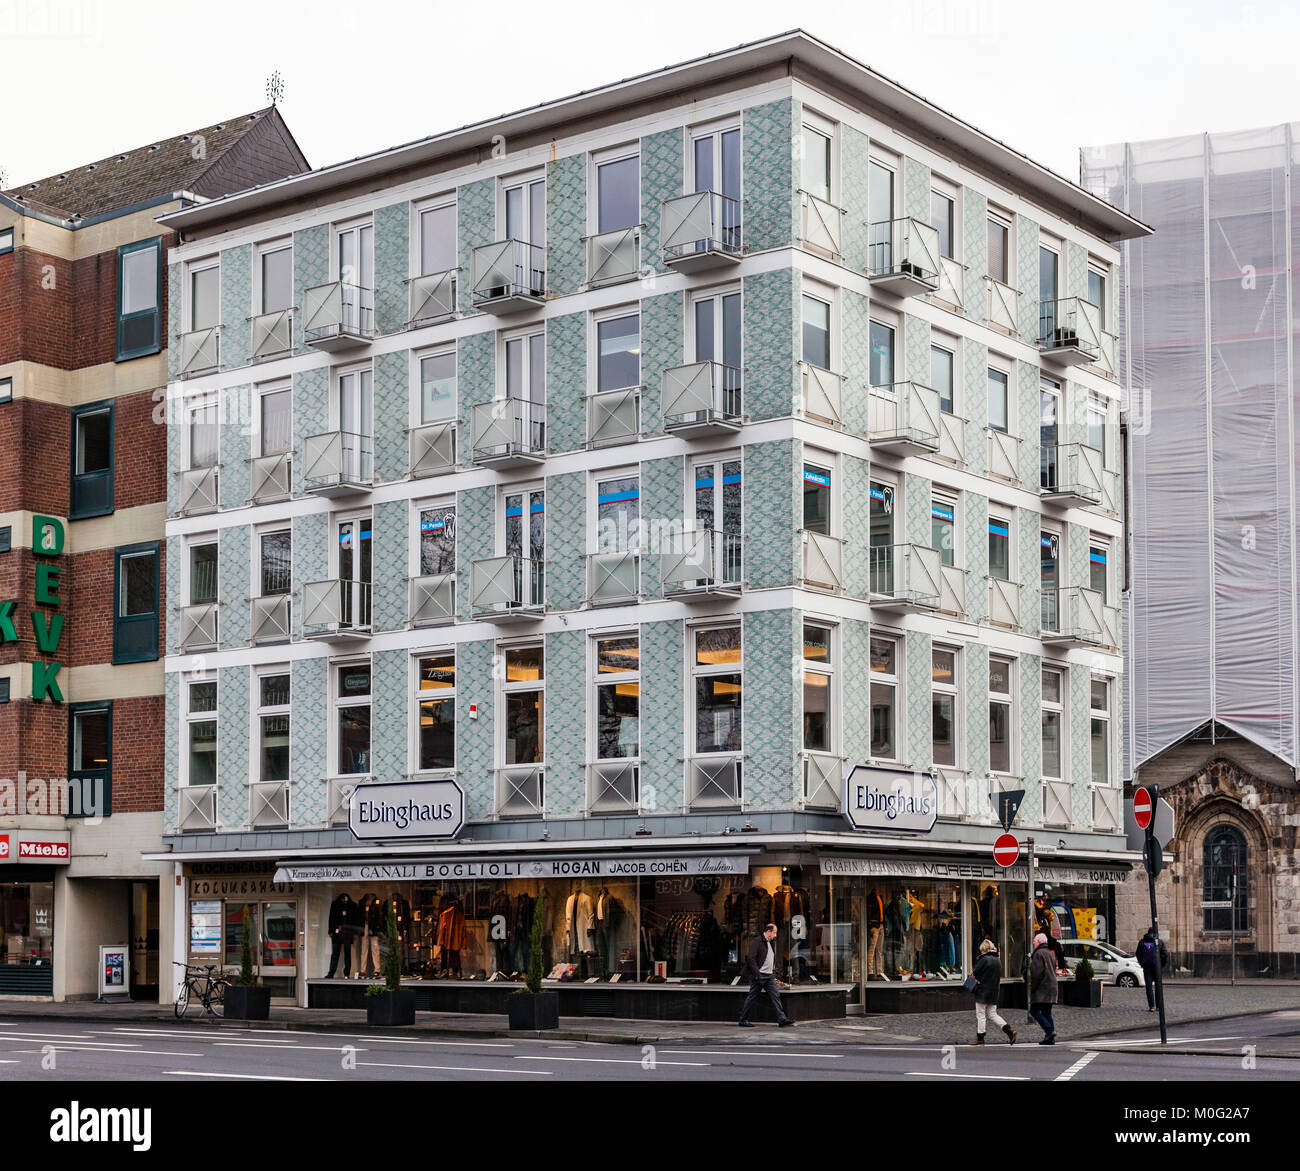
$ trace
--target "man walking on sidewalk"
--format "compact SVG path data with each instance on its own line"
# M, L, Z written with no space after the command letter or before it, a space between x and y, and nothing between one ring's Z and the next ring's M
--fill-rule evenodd
M1168 954L1166 946L1163 941L1157 941L1152 930L1148 929L1136 950L1136 958L1141 966L1148 1003L1148 1012L1156 1012L1156 993L1157 963L1162 970L1168 964Z
M1029 966L1029 1015L1044 1031L1044 1037L1038 1044L1055 1044L1056 1032L1052 1011L1057 998L1056 959L1048 945L1047 936L1040 932L1034 938L1034 949Z
M768 923L761 936L754 939L748 949L746 968L751 980L751 986L738 1023L739 1027L754 1027L748 1016L751 1008L764 993L769 997L781 1028L796 1024L785 1014L777 989L774 971L775 957L772 942L778 933L775 924Z

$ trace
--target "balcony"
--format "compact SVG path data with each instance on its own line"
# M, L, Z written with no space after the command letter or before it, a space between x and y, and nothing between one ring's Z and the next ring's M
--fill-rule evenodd
M410 622L413 627L425 627L452 624L456 619L456 573L419 576L410 580Z
M472 460L478 466L502 468L533 466L543 463L546 457L546 407L523 399L506 398L473 405L471 419Z
M189 653L213 650L218 648L218 603L212 602L180 607L179 624L179 648L184 653Z
M917 382L909 381L871 388L869 393L868 438L872 449L903 456L917 454L934 454L939 448L941 429L938 391Z
M802 530L802 581L804 586L839 594L843 592L844 585L843 568L843 556L844 543L842 539L813 531Z
M742 591L741 564L742 539L740 535L702 529L673 534L663 543L668 547L659 554L663 597L684 600L724 597L738 597Z
M712 361L704 361L665 370L663 374L662 399L665 431L689 437L734 433L742 426L741 370Z
M1102 610L1102 647L1118 654L1121 644L1120 639L1122 628L1121 613L1118 607L1103 605Z
M288 593L250 598L250 642L254 645L291 641L291 599Z
M501 315L513 314L541 306L544 302L546 291L546 256L544 247L518 240L508 239L477 247L472 250L471 287L474 306L481 310Z
M968 571L952 565L940 564L940 598L936 608L940 613L963 619L966 615L966 596Z
M741 759L734 757L697 757L687 761L687 797L690 810L713 809L738 809L742 800L741 780L742 776Z
M456 445L457 423L453 420L412 428L409 433L409 470L411 478L422 478L450 473L456 470Z
M355 347L369 343L375 335L373 290L339 281L306 289L303 299L303 317L304 343L324 351L336 351Z
M642 431L640 409L642 387L636 387L600 392L587 396L587 445L591 448L634 442L640 439Z
M938 792L938 817L953 820L964 820L967 815L967 774L953 766L935 766L932 770L936 777Z
M542 817L544 813L544 775L540 766L508 766L497 770L498 818L510 818Z
M940 262L938 231L934 227L909 217L869 224L868 276L871 285L900 297L906 297L935 292L939 286Z
M959 466L965 464L965 433L967 420L944 411L941 407L939 417L940 426L938 450L935 454L940 458Z
M182 378L187 378L218 371L220 363L220 325L180 334L178 375Z
M595 606L638 602L640 595L640 550L592 553L587 556L587 604Z
M292 347L292 330L293 308L286 308L281 310L254 316L249 319L251 331L251 361L256 362L266 361L290 354Z
M408 328L416 328L453 318L457 312L458 268L412 278L408 283Z
M182 832L210 832L216 829L216 785L205 785L203 786L179 786L178 791L178 829Z
M1041 594L1040 637L1044 644L1060 646L1102 646L1104 626L1103 601L1101 592L1085 587L1065 587L1057 589L1044 589Z
M609 760L588 765L588 812L593 813L634 813L639 811L639 763L626 760Z
M1043 813L1042 821L1044 825L1059 828L1068 828L1073 824L1072 803L1072 787L1069 781L1044 779L1042 783Z
M1104 470L1102 476L1102 497L1101 506L1103 510L1112 514L1118 514L1120 510L1121 499L1120 492L1120 477L1118 472L1114 471Z
M844 210L806 191L800 191L801 209L801 241L804 248L838 262L842 255L841 241Z
M690 273L734 265L742 258L741 201L715 192L705 190L664 201L661 215L661 236L664 265L681 272Z
M1103 495L1102 483L1104 472L1100 450L1083 444L1075 443L1055 446L1043 446L1040 450L1040 490L1044 501L1064 506L1095 506L1101 504Z
M987 430L987 474L1013 484L1019 484L1020 479L1019 466L1019 439L1005 431L990 426Z
M326 824L332 826L347 825L349 821L349 809L352 795L358 786L367 782L369 778L362 774L327 779L327 809Z
M644 225L635 226L586 237L587 271L587 286L594 288L640 278L641 272L641 237Z
M1118 834L1122 832L1121 798L1122 794L1121 788L1108 786L1093 786L1092 791L1092 827L1094 831Z
M1100 349L1098 358L1092 364L1092 369L1103 376L1112 380L1116 379L1116 358L1117 340L1114 334L1101 330L1099 334Z
M1017 583L993 577L989 578L988 622L992 625L1014 630L1020 629L1020 587Z
M473 561L471 565L470 602L474 618L498 621L536 620L544 616L545 579L544 562L514 554Z
M183 516L216 511L219 507L218 465L185 470L180 473L179 499L178 512Z
M303 638L325 641L345 642L369 638L371 631L371 583L339 578L304 584L303 590Z
M939 550L914 544L873 546L869 551L870 603L874 608L884 611L933 611L939 607L943 589L941 556Z
M802 385L802 410L805 417L836 428L842 427L842 390L843 376L804 361L801 365Z
M932 296L932 301L956 313L965 314L965 280L966 266L949 257L940 256L939 261L940 266L938 287Z
M286 829L290 820L289 807L290 783L286 780L270 782L252 782L249 786L250 810L250 826L255 829Z
M990 327L1011 337L1018 337L1018 309L1019 291L991 277L986 277L987 291L987 320Z
M1078 297L1071 297L1056 300L1040 302L1037 346L1044 358L1065 367L1095 363L1101 358L1100 310L1097 306Z
M841 792L844 774L845 758L823 752L803 752L803 783L802 804L804 808L838 811L841 806Z
M277 454L255 457L250 460L250 500L254 505L291 496L291 454L287 452Z
M325 496L338 496L367 491L371 488L373 479L373 440L372 436L340 431L333 431L305 438L303 446L303 486L305 490Z

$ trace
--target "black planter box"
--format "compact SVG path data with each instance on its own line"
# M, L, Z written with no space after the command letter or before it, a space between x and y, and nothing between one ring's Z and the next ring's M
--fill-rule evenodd
M224 1016L228 1019L259 1021L267 1020L269 1016L271 993L270 988L258 985L244 986L231 984L224 992Z
M368 1024L372 1026L400 1026L413 1024L415 1019L415 993L407 988L396 991L387 991L365 997Z
M1098 978L1084 983L1073 980L1061 980L1058 985L1058 1003L1069 1007L1100 1007L1102 1002L1103 988L1103 981Z
M559 1018L559 998L557 993L552 991L543 991L535 994L523 992L512 994L507 999L510 1030L542 1030L558 1028Z

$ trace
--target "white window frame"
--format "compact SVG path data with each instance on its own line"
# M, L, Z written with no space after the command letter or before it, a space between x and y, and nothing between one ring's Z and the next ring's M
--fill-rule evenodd
M687 127L683 177L683 194L692 194L695 190L695 144L700 138L713 137L713 167L715 178L722 175L722 149L721 140L723 133L734 131L739 133L741 172L741 190L736 197L743 210L745 199L745 137L744 120L739 112L734 114L697 125ZM714 189L720 191L721 183L717 182Z
M799 189L811 195L805 181L803 142L802 130L805 127L829 139L829 173L828 177L829 193L827 201L833 206L839 206L841 182L840 143L839 122L823 115L805 105L802 109L800 132L800 169L798 179Z
M1042 680L1052 673L1058 679L1060 700L1053 701L1048 699L1040 681L1040 707L1042 711L1055 712L1058 716L1058 731L1061 775L1049 774L1043 770L1043 778L1047 780L1064 780L1068 763L1067 724L1068 672L1064 665L1043 663L1042 668ZM1045 768L1045 758L1042 754L1042 724L1040 715L1040 760Z
M934 364L932 351L937 350L947 353L951 359L952 383L951 392L952 408L949 414L954 417L960 417L959 393L961 385L959 366L959 355L961 350L955 337L932 330L930 338L930 375L927 381L932 384L936 381L933 376ZM939 387L932 387L938 392ZM943 410L941 400L940 409Z
M1017 659L1011 655L998 654L990 656L990 664L988 690L988 702L990 710L994 704L1007 707L1008 760L1006 769L994 768L993 761L992 719L989 722L988 758L990 775L1007 776L1018 776L1019 754L1017 714L1017 696L1018 682ZM1007 664L1008 692L994 691L992 683L992 664L994 660Z
M824 664L817 660L804 657L801 649L801 688L804 681L802 677L812 674L827 678L827 719L829 727L828 744L827 748L810 748L804 743L803 722L802 717L806 716L803 700L803 690L800 696L800 739L801 751L842 757L842 735L838 687L839 625L826 620L804 616L801 627L810 627L825 632L827 637L828 655L829 662ZM800 634L802 648L808 645L802 628Z
M253 533L254 548L251 558L254 575L252 585L254 597L288 596L292 594L293 533L291 521L287 518L282 520L255 527ZM290 543L290 570L291 582L289 590L284 594L267 595L263 591L263 556L262 541L264 537L279 533L289 534Z
M290 428L289 447L286 453L274 453L278 454L290 454L293 450L293 393L291 380L277 380L270 382L257 384L254 389L254 395L256 399L255 417L252 421L252 427L256 434L254 445L259 457L267 455L264 446L262 400L268 395L287 392L289 396L290 408Z
M592 312L588 316L588 356L587 385L589 397L604 393L615 394L644 387L643 316L640 300ZM628 386L611 388L602 391L599 381L599 326L604 323L623 319L628 317L636 317L638 330L638 365L637 381Z
M373 706L375 682L373 663L369 655L343 660L330 660L329 703L330 722L328 738L328 768L330 777L351 780L363 779L374 775L373 764L375 731ZM341 773L340 752L340 709L365 706L371 709L370 742L367 752L367 767L364 771L345 774ZM348 671L364 665L370 673L370 692L365 696L341 696L342 675Z
M799 349L799 359L801 363L806 361L803 356L802 310L805 297L825 304L828 309L827 317L828 339L828 360L830 364L826 369L832 372L842 370L841 346L839 312L839 299L836 289L806 277L802 282L799 299L800 344Z
M696 334L696 322L695 305L706 300L715 300L714 315L714 353L721 356L723 350L724 333L722 299L727 296L736 295L740 296L741 334L741 362L739 368L744 373L744 323L745 301L742 287L738 282L704 289L688 293L686 308L686 326L684 332L684 364L690 365L702 360L696 357L698 350ZM717 357L713 360L722 363L722 357Z
M638 158L638 177L644 179L643 160L640 140L634 140L623 144L589 152L587 170L588 189L586 227L587 235L599 234L599 171L602 166L632 158ZM639 182L637 223L631 226L645 226L645 209Z
M874 756L874 746L869 745L870 760L896 764L902 760L904 728L904 712L902 696L904 672L901 668L905 645L903 639L891 633L873 631L869 636L868 659L869 674L868 683L868 735L872 733L871 719L874 706L871 696L872 688L878 685L892 689L892 733L894 756ZM895 669L892 673L877 671L871 661L871 642L889 642L894 648L893 658Z
M1007 541L1008 547L1008 575L1006 579L997 579L1013 582L1019 582L1014 521L1014 510L1009 510L1005 513L990 511L987 518L989 524L997 523L1005 526L1008 531ZM989 575L992 579L991 557L988 562L989 566ZM987 552L987 541L989 534L986 527L985 539Z
M639 690L642 681L640 671L612 674L605 676L599 675L599 646L600 642L635 638L639 653L643 644L639 625L634 627L595 631L589 633L587 653L587 695L588 727L586 759L589 764L602 765L630 764L638 767L642 761L643 733L641 705L645 695ZM636 755L627 757L599 757L599 688L616 686L617 683L636 683L638 687L638 742Z
M1006 252L1007 268L1005 280L990 274L985 274L1013 289L1018 288L1016 281L1016 264L1015 219L1014 214L989 203L985 220L997 223L1006 228ZM987 223L986 225L985 245L987 248Z
M1087 271L1100 277L1102 282L1104 305L1099 306L1100 328L1106 332L1110 332L1109 321L1111 316L1112 286L1111 276L1112 270L1110 266L1090 255L1087 265ZM1084 299L1091 300L1090 296Z
M205 393L187 398L184 404L184 430L185 468L191 470L195 470L194 457L193 429L196 415L207 410L212 412L212 424L216 429L216 458L211 467L221 468L221 434L222 414L220 401L216 393Z
M509 399L507 347L511 341L521 341L523 358L521 366L522 388L526 393L521 401L531 402L532 350L530 339L537 336L542 336L542 396L541 405L547 405L547 366L549 346L548 332L544 320L509 330L498 331L498 343L496 349L497 372L495 401Z
M425 576L422 569L421 532L422 514L427 511L439 510L449 508L455 509L457 526L454 536L455 542L456 574L461 572L461 556L459 544L459 517L458 496L454 493L443 495L412 500L408 521L409 527L409 573L412 578Z
M745 703L745 654L743 625L738 619L730 621L720 620L706 621L686 626L689 699L685 706L687 721L687 758L691 760L720 760L733 759L740 763L745 757L746 732ZM741 746L735 749L710 752L697 750L697 697L696 680L700 678L739 673L741 682ZM700 664L696 662L696 640L699 633L733 628L739 635L740 663Z
M1106 557L1105 572L1105 589L1101 592L1103 605L1108 606L1112 604L1110 600L1112 593L1112 542L1110 538L1094 533L1089 534L1089 569L1088 586L1092 589L1092 552L1102 552Z
M521 186L525 188L524 205L528 226L528 240L524 241L540 248L545 254L548 244L545 203L543 213L542 240L536 240L536 225L532 223L531 207L531 193L528 189L535 182L547 183L546 167L530 169L498 178L495 197L497 231L495 240L502 241L506 239L507 209L506 192ZM545 194L549 197L549 188Z
M907 381L906 356L903 339L903 320L899 314L873 301L870 307L866 333L867 349L866 360L868 375L868 393L872 390L885 390L892 394L898 393L893 389L901 382ZM870 383L871 354L870 347L870 331L872 323L890 329L892 338L891 357L891 383L877 385Z
M1089 441L1091 437L1089 433L1094 419L1099 417L1101 422L1102 439L1099 448L1103 470L1109 470L1107 447L1110 413L1109 400L1094 393L1090 393L1084 405L1085 415L1085 440Z
M953 738L953 762L941 763L934 759L933 717L931 721L931 762L934 767L959 771L963 770L964 723L962 707L961 647L956 644L931 643L931 708L933 712L933 697L936 693L951 697L953 714L952 730ZM934 657L936 653L952 654L953 660L953 675L951 684L939 683L934 677Z
M370 583L373 588L373 557L374 545L373 512L369 506L357 509L343 510L330 514L328 518L328 553L329 575L330 579L339 579L341 575L339 531L342 525L351 522L359 525L369 522L371 527L372 554ZM354 551L359 572L361 538L359 528L356 535L357 547ZM359 577L350 580L362 581Z
M424 271L422 218L424 213L450 207L454 210L453 223L453 259L458 263L453 265L453 270L458 267L460 243L459 228L459 206L457 190L453 189L421 200L412 205L412 214L408 269L412 279L446 270L435 270L427 275Z
M215 324L220 327L222 314L221 309L222 297L220 267L220 255L218 254L188 262L185 267L185 277L182 290L183 298L183 321L187 327L182 332L194 332L193 315L193 277L199 273L211 269L216 269L218 274L217 293L217 320Z
M961 227L962 215L960 186L932 172L930 179L929 189L931 196L930 218L927 222L932 222L933 214L933 196L937 195L950 201L952 206L951 242L952 248L952 256L947 258L959 264L962 253Z
M804 446L799 466L800 484L804 484L803 475L808 467L825 472L831 480L829 492L828 527L829 531L826 535L833 539L839 539L843 533L843 523L840 487L839 459L836 453L816 448ZM798 529L803 530L802 488L799 502Z
M191 773L190 762L192 747L192 726L196 723L212 722L217 734L216 749L214 753L213 784L217 784L221 746L219 713L220 697L220 686L217 673L212 671L181 675L184 698L183 710L181 714L183 738L180 765L180 787L188 787L194 784ZM216 689L212 709L197 713L191 710L191 687L211 682Z
M251 737L251 743L256 754L256 768L252 770L256 783L283 783L292 781L292 744L293 726L292 711L293 685L291 665L288 661L275 664L258 665L253 672L251 703L253 727ZM289 719L290 748L289 753L289 776L280 781L262 776L263 718L282 715ZM281 675L289 677L289 704L262 706L262 679Z
M500 656L500 665L497 672L499 680L496 690L496 709L499 714L495 732L495 754L499 769L537 768L543 776L542 808L545 809L545 787L546 757L549 747L546 681L549 656L544 639L536 638L497 644L494 655ZM507 762L506 743L509 738L507 725L508 713L507 697L513 693L540 691L542 695L542 709L539 738L541 742L542 759L536 762L511 764ZM510 652L538 647L542 653L542 665L540 679L509 682L507 677L506 658ZM499 807L500 793L495 797Z
M216 561L218 578L217 585L217 600L220 601L220 550L219 537L216 531L198 534L194 534L185 538L182 562L182 573L183 585L182 596L185 600L181 605L205 605L211 603L197 603L192 600L192 549L211 544L217 551Z
M408 776L416 777L456 775L459 763L459 712L456 705L457 691L457 673L459 666L456 644L420 649L411 652L408 689L409 732L408 741ZM453 766L425 769L420 766L420 703L431 699L451 700L456 718L456 728L453 740ZM452 658L453 668L453 682L450 688L431 690L426 694L421 688L421 659Z
M591 554L604 553L625 553L640 552L644 545L642 528L644 519L642 513L642 476L640 464L589 470L587 479L587 549ZM598 513L599 488L601 483L618 479L633 479L637 480L638 502L637 532L635 541L630 540L622 548L602 548L600 544L600 529Z
M375 387L373 365L369 360L333 368L331 373L330 384L330 418L332 429L341 432L345 431L341 414L341 396L342 381L345 377L356 376L359 380L362 373L370 373L370 416L368 420L362 420L363 429L357 433L372 440L372 449L375 437Z
M290 270L290 309L294 301L293 244L292 235L256 244L253 250L253 270L251 284L252 306L252 316L260 316L268 312L279 312L279 310L263 310L263 265L262 260L265 255L285 250L289 252Z
M1002 374L1006 378L1007 396L1007 425L1004 433L1013 436L1019 435L1014 386L1013 375L1013 361L990 351L987 358L986 367L985 392L986 412L985 424L987 430L999 430L993 425L991 411L988 407L988 393L989 373L994 372Z
M1089 674L1088 706L1089 724L1089 780L1094 788L1114 788L1117 780L1117 770L1115 766L1116 740L1114 733L1114 722L1112 713L1114 705L1114 679L1110 676ZM1106 738L1106 749L1105 753L1106 777L1101 781L1097 781L1092 774L1092 726L1094 721L1103 721ZM1103 683L1106 688L1106 704L1105 709L1094 707L1092 697L1092 686L1097 683Z
M339 242L340 235L348 231L362 229L368 226L371 230L370 239L372 273L374 266L375 242L373 215L368 214L330 224L330 272L334 281L350 284L358 288L365 288L358 279L347 280L341 272L341 252Z
M460 364L457 344L453 341L410 351L410 380L411 392L409 398L409 427L413 429L450 423L459 424L460 406ZM422 419L423 393L422 364L425 359L445 357L449 355L453 358L455 390L452 413L448 418L427 423Z
M931 506L930 529L930 539L933 540L933 527L934 523L933 510L935 505L950 508L954 516L950 528L952 543L952 561L950 567L959 567L964 565L960 516L960 497L957 491L935 482L931 482L930 502ZM949 564L941 559L941 564Z

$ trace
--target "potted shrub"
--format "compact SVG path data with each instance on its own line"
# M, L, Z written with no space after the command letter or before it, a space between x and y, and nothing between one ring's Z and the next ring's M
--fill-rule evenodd
M401 987L401 964L400 945L393 902L390 897L387 909L387 951L383 964L385 983L381 985L370 985L365 992L368 1024L372 1026L396 1026L413 1024L415 1017L415 992Z
M1062 1003L1072 1007L1100 1007L1102 999L1103 980L1095 978L1095 971L1087 958L1082 958L1075 969L1072 980L1060 982L1061 995L1057 999Z
M525 976L525 987L508 996L509 1029L514 1030L535 1030L554 1029L558 1027L558 992L542 990L542 928L546 896L542 894L536 903L530 936L530 950L528 970Z
M252 1020L265 1020L269 1019L270 989L260 985L254 968L253 933L252 926L254 921L252 907L246 904L244 910L240 971L224 995L224 1016L229 1019Z

